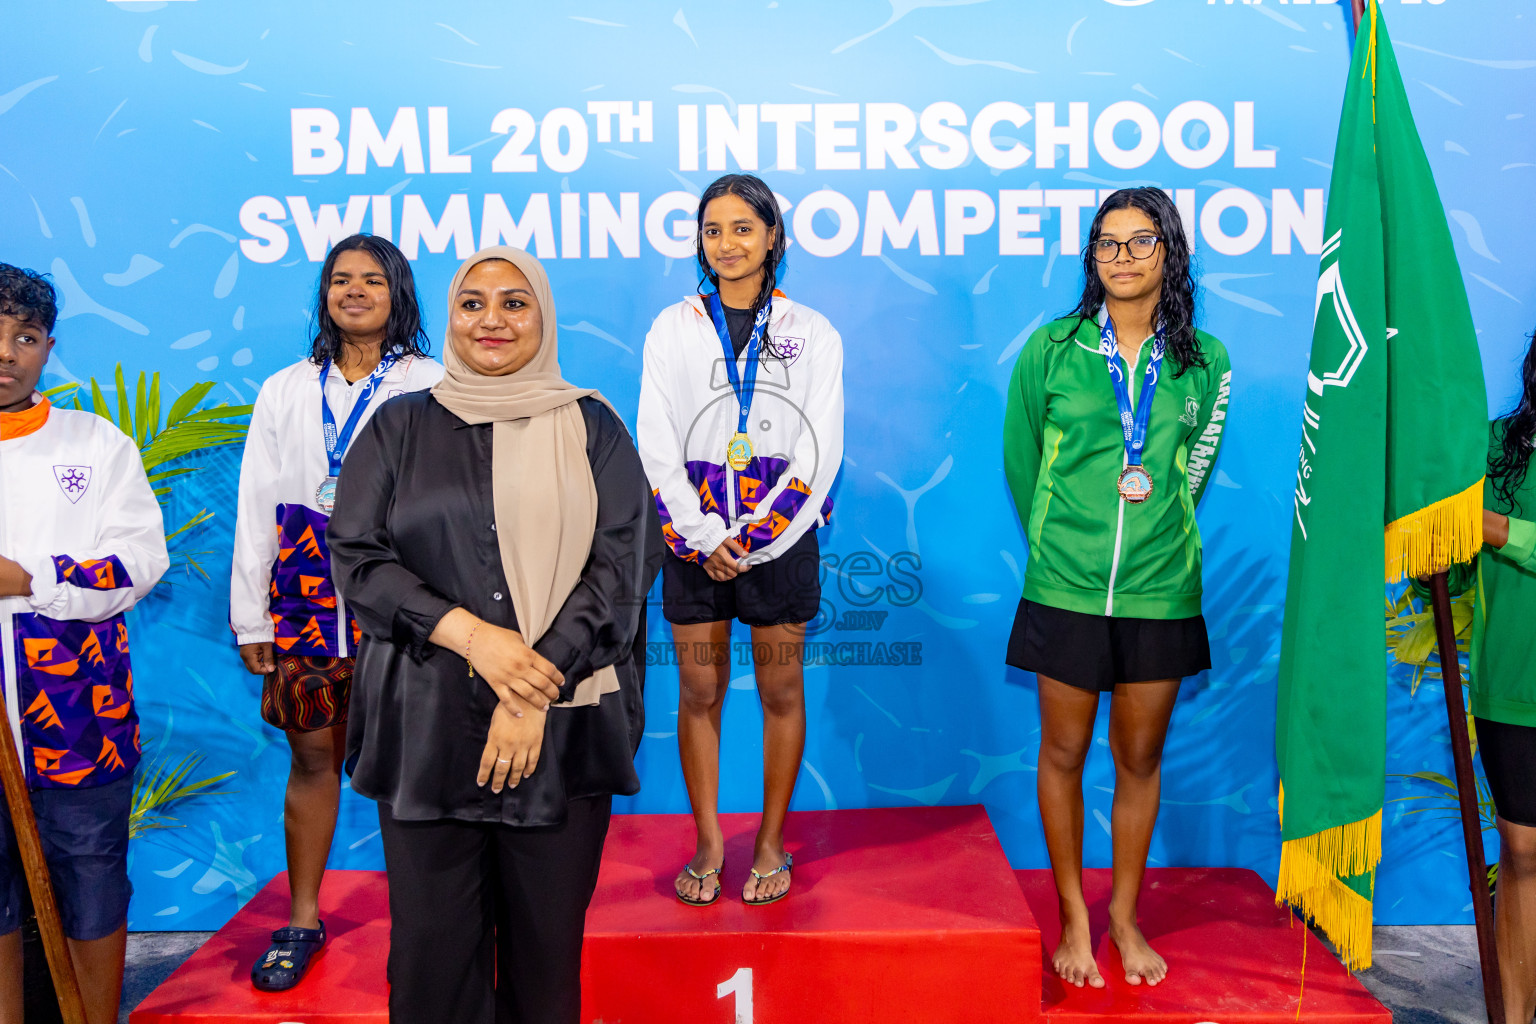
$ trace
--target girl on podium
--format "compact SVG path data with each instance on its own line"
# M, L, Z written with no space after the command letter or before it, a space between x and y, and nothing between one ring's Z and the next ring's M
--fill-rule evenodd
M1084 289L1073 313L1034 332L1021 352L1009 383L1004 433L1004 467L1030 551L1025 583L1007 652L1007 664L1037 674L1041 721L1037 789L1045 837L1059 898L1062 937L1051 963L1070 985L1103 987L1091 946L1081 875L1084 811L1081 781L1101 694L1112 694L1108 737L1117 776L1112 813L1113 859L1110 936L1120 951L1127 983L1156 985L1166 976L1166 963L1147 943L1137 924L1137 901L1160 800L1160 763L1167 727L1182 678L1210 668L1208 638L1201 610L1201 544L1194 510L1211 479L1223 432L1231 368L1223 344L1193 326L1196 301L1189 249L1178 212L1162 190L1136 187L1113 193L1097 211L1083 255Z
M787 243L776 196L757 176L727 174L707 187L698 204L696 238L701 290L659 313L646 339L637 429L640 451L671 552L663 564L663 606L679 655L678 743L697 833L695 854L674 879L679 900L704 907L720 898L725 844L718 817L720 718L731 675L731 621L738 618L750 628L756 681L764 719L764 809L742 898L749 905L771 904L788 894L793 860L785 846L784 821L802 758L805 735L802 653L805 628L820 606L820 555L815 530L826 524L832 508L828 493L843 459L842 339L823 316L775 290Z
M643 729L644 606L661 558L660 528L638 455L621 420L598 393L565 382L558 361L556 308L539 261L517 248L485 248L461 265L450 287L445 377L434 389L387 403L360 436L341 477L328 534L338 585L363 627L348 737L352 789L377 801L391 898L390 1019L399 1024L487 1024L506 1020L577 1024L580 1008L580 967L585 913L594 890L613 796L640 788L632 760Z
M316 329L308 357L272 375L259 390L242 459L231 580L231 623L245 668L262 678L261 715L268 724L284 732L292 753L284 815L291 918L252 967L252 982L259 990L278 991L296 986L327 938L319 912L319 892L337 819L348 704L358 637L356 621L334 588L324 530L335 503L336 482L351 438L388 398L434 385L443 368L428 357L410 264L394 245L378 236L354 235L336 244L323 264L313 313Z
M1496 810L1500 845L1495 927L1506 1019L1529 1022L1536 1013L1536 633L1531 626L1536 615L1536 478L1529 475L1531 456L1536 444L1536 344L1531 345L1522 364L1522 398L1513 412L1491 423L1484 519L1485 547L1478 560L1470 689L1478 748Z

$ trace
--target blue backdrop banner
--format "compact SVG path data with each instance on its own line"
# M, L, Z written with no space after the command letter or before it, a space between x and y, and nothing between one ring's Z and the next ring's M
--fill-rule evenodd
M831 318L846 346L847 443L833 527L822 535L825 597L807 668L809 735L795 809L984 802L1016 866L1047 863L1033 788L1038 726L1033 677L1002 665L1027 553L1000 470L1003 386L1028 333L1073 306L1081 281L1079 244L1101 196L1127 184L1170 189L1198 251L1204 328L1227 343L1234 367L1227 442L1201 515L1214 669L1186 683L1174 716L1152 863L1251 866L1273 882L1279 848L1273 739L1275 683L1292 495L1324 206L1352 37L1346 4L1300 0L892 0L527 4L383 1L364 8L295 2L60 0L12 9L0 86L0 259L51 273L64 299L48 384L157 370L170 394L213 380L218 400L252 402L262 379L306 352L318 267L330 243L358 229L391 236L414 261L430 335L440 348L446 287L460 257L503 240L545 259L558 305L566 377L606 393L633 422L644 335L656 313L697 286L690 231L696 195L721 172L752 169L780 193L793 237L781 288ZM282 808L288 748L258 717L258 680L242 671L225 619L237 450L198 459L166 519L208 507L216 518L178 542L212 577L178 571L132 617L137 693L151 754L204 753L207 772L236 771L229 794L183 804L176 827L134 842L132 928L213 929L283 866ZM1536 300L1531 243L1536 172L1536 21L1518 1L1381 0L1457 245L1483 346L1492 407L1508 406ZM1455 823L1391 802L1376 908L1383 924L1470 920ZM622 811L686 812L674 733L677 683L655 612L641 791ZM721 803L740 811L760 804L761 726L743 632L725 716ZM1439 689L1393 682L1388 772L1451 771ZM1108 865L1112 772L1102 720L1085 781L1088 865ZM332 866L382 867L374 805L346 792ZM1432 792L1394 778L1388 799Z

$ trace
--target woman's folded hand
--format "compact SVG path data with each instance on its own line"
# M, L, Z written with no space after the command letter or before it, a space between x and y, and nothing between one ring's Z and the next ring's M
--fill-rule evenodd
M559 688L564 680L563 674L548 660L528 646L520 633L482 622L476 630L469 645L469 659L475 671L495 692L502 705L512 703L514 697L519 697L539 711L545 711L549 704L559 699Z
M493 712L490 727L477 774L477 785L484 786L489 783L494 793L500 793L504 787L514 788L525 778L531 775L537 767L543 742L546 713L536 710L517 718L505 704L499 704Z

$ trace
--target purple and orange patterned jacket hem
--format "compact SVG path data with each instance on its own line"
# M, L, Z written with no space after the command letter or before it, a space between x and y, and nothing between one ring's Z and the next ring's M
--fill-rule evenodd
M337 631L337 602L325 532L329 517L302 504L278 504L276 511L276 527L279 539L278 554L272 570L268 610L274 624L274 644L279 655L334 658L342 656ZM350 639L349 656L360 641L360 629L352 615L347 611L347 635Z
M768 515L760 521L743 527L736 538L748 552L770 543L783 533L811 495L810 486L798 478L790 478L785 487L773 501ZM755 514L763 497L775 487L788 466L787 460L769 457L754 457L746 470L735 474L737 497L735 516ZM702 461L689 461L684 468L698 496L702 512L719 514L728 523L734 518L726 506L728 498L725 468L718 464ZM662 525L663 536L676 555L685 561L701 563L707 554L693 550L673 526L671 517L659 493L653 491ZM822 524L830 523L833 502L829 496L824 502L819 516Z
M133 681L125 619L120 613L99 622L56 620L33 612L14 616L18 667L17 686L29 787L64 789L101 786L131 774L140 759L139 723L133 702ZM53 557L58 583L94 590L129 589L133 583L117 556L79 562L62 555Z

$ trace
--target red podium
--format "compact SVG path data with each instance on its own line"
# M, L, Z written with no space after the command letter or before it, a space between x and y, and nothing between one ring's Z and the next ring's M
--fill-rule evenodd
M1105 990L1067 989L1049 973L1048 956L1059 930L1049 872L1011 870L981 806L794 813L789 818L790 849L796 856L793 896L769 907L746 907L738 897L750 864L754 815L726 815L726 888L712 908L685 907L672 896L672 878L692 852L691 819L683 815L614 817L588 922L583 969L583 1024L941 1024L945 1022L1081 1024L1146 1020L1175 1024L1280 1024L1299 1020L1345 1024L1390 1024L1391 1017L1304 927L1273 905L1273 895L1254 872L1234 869L1166 869L1149 871L1142 901L1143 930L1171 964L1169 979L1155 988L1127 986L1112 946L1100 937L1098 961L1109 985ZM387 1021L388 890L382 872L328 872L321 900L332 941L303 984L288 994L259 993L249 983L249 967L286 909L286 877L279 875L130 1015L131 1024L380 1024ZM1097 936L1102 936L1109 872L1088 871L1085 880Z
M1169 978L1156 987L1126 985L1119 956L1106 934L1111 875L1108 869L1086 870L1084 880L1097 961L1107 983L1104 990L1067 986L1050 970L1049 957L1059 940L1060 927L1053 881L1048 871L1017 871L1021 886L1042 928L1043 1015L1048 1024L1102 1024L1109 1021L1144 1021L1162 1024L1264 1024L1299 1021L1320 1024L1392 1024L1392 1015L1352 975L1314 934L1287 910L1275 906L1273 893L1257 874L1247 869L1148 869L1139 906L1143 933L1169 964Z
M583 1019L628 1024L676 1024L680 1022L843 1024L910 1021L934 1024L1029 1020L1040 999L1040 974L1027 968L1040 958L1039 931L981 806L799 813L791 817L789 848L796 860L793 895L767 907L748 907L739 898L751 861L756 815L726 815L722 823L727 836L725 886L720 901L709 908L687 907L673 897L672 879L693 852L691 819L685 816L615 817L588 925L583 970Z

